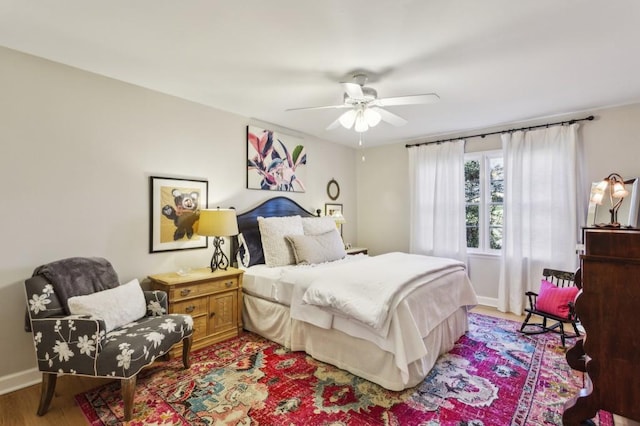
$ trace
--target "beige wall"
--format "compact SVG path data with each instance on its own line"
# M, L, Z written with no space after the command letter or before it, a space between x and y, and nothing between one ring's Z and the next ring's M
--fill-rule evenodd
M358 164L358 234L359 244L368 247L373 255L394 250L409 251L409 240L408 149L402 144L372 148L365 150L366 161ZM618 172L625 178L640 177L640 103L621 107L582 112L560 117L523 123L514 123L494 128L481 129L471 132L447 135L447 138L474 134L583 117L593 114L597 119L582 123L580 131L582 139L582 151L584 171L581 181L584 187L584 210L586 215L590 182L601 180L611 172ZM471 279L482 303L493 304L497 296L499 264L494 256L471 256L469 262ZM499 149L501 144L499 134L483 138L472 138L467 141L466 152Z
M344 227L345 240L355 241L356 197L354 161L356 150L303 135L308 155L306 193L287 194L245 189L246 125L256 123L242 117L6 49L0 47L0 179L3 187L1 216L2 232L0 251L0 361L0 393L22 385L34 376L35 358L30 336L23 331L24 299L23 282L39 264L70 256L104 256L112 262L123 281L135 278L143 279L149 274L174 270L180 265L203 267L209 264L212 248L149 254L149 175L205 179L209 180L209 206L234 206L242 211L273 195L287 195L308 209L325 208L327 182L334 177L342 186L338 203L343 203L347 223Z

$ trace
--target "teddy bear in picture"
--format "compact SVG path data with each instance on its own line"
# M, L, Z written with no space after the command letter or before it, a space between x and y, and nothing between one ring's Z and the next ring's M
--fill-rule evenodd
M173 237L175 242L181 239L186 235L187 239L191 239L194 233L194 224L199 218L198 202L199 196L198 192L183 193L177 188L172 190L172 195L174 198L175 207L167 204L162 209L162 214L168 219L173 221L176 227Z

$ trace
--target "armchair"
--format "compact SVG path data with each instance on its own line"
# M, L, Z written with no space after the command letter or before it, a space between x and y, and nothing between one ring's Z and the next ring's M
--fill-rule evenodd
M72 374L96 377L110 377L121 380L122 397L124 402L124 421L130 420L133 413L133 400L137 372L168 352L171 347L178 343L183 343L182 360L185 369L190 367L189 355L193 330L193 319L190 315L167 314L167 294L161 291L143 291L146 313L143 317L108 331L105 319L89 314L70 314L68 302L59 295L68 293L69 287L65 290L40 267L35 271L33 276L25 281L27 304L27 326L33 335L38 367L43 374L41 396L37 414L41 416L47 412L54 393L58 374ZM79 258L58 260L57 265L73 265L74 284L83 283L74 287L75 294L93 294L91 288L103 289L99 291L112 291L91 281L92 273L87 270L87 280L83 282L83 268L91 269L97 261L110 273L107 287L118 288L118 282L111 282L118 277L105 259Z

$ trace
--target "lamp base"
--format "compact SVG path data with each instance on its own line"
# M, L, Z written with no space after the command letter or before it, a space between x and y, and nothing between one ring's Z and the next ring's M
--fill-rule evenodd
M616 222L614 223L605 223L595 224L594 226L598 228L621 228L621 224Z
M226 270L229 266L229 259L224 253L221 247L224 243L224 238L220 237L214 237L213 243L214 247L214 252L210 264L211 272L214 273L217 269Z

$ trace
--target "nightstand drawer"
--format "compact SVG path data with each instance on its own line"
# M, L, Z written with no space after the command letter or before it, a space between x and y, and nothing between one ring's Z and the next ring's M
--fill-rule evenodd
M203 338L207 336L207 323L208 319L207 316L201 316L194 319L194 330L193 339L196 340Z
M187 314L194 316L205 314L208 312L208 305L207 307L208 299L205 297L201 297L178 302L173 304L171 309L172 313Z
M233 289L238 287L238 282L237 278L227 278L225 279L182 286L170 289L170 299L176 301L186 299L224 290Z

